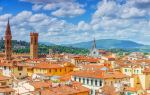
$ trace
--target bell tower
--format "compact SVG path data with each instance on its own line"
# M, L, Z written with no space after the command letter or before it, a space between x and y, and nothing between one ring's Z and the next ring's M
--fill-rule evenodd
M38 58L38 33L32 32L30 34L30 57L31 59Z
M11 60L12 50L12 38L10 26L9 22L9 18L8 20L5 33L5 38L4 36L5 40L5 56L6 60Z

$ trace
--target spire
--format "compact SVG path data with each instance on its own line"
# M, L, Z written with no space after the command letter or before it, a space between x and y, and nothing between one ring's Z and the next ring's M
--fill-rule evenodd
M6 28L5 35L11 35L11 31L9 22L9 18L7 24Z
M96 48L96 44L95 37L94 38L93 45L93 49Z

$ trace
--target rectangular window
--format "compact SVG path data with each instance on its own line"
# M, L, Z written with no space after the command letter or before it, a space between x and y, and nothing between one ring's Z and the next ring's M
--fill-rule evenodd
M50 68L49 73L51 73L51 69Z
M97 86L97 80L95 80L95 86Z
M6 70L6 66L4 66L4 70Z
M81 78L79 78L79 82L81 82Z
M21 76L21 73L18 74Z
M6 85L6 82L2 82L1 85L4 86Z
M93 80L91 80L91 85L93 85Z
M100 79L99 83L100 81L100 86L102 86L102 81Z
M23 67L18 67L18 71L22 71L23 69Z
M113 81L111 81L111 85L113 85Z
M83 84L85 84L85 79L83 77Z
M74 77L74 81L76 81L76 77Z
M87 84L89 84L89 79L87 79Z

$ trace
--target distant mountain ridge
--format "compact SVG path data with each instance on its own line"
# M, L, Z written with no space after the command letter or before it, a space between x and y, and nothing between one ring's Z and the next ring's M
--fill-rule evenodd
M123 40L109 39L99 39L101 40L96 40L96 47L99 48L103 48L107 49L114 48L139 48L144 47L147 45L137 43L132 41L127 40ZM90 49L92 47L93 43L93 41L87 41L89 42L84 42L72 44L67 44L64 46L69 46L73 47L82 48Z
M96 40L96 45L97 49L107 49L105 50L113 49L113 50L117 49L121 49L125 50L129 52L150 52L150 45L146 45L137 43L132 41L124 40L107 39L102 39L100 40ZM77 43L73 44L57 45L50 42L39 42L39 52L41 53L43 52L48 53L49 49L50 48L51 48L56 51L63 52L74 52L78 53L83 51L83 52L87 52L87 50L91 49L93 44L93 41L89 41L85 42ZM12 45L14 52L21 52L19 53L29 52L30 44L30 43L25 41L21 41L13 40L12 43ZM0 40L0 51L3 51L4 49L4 40Z
M43 45L54 46L55 44L48 42L40 42L38 43L42 45L43 43Z

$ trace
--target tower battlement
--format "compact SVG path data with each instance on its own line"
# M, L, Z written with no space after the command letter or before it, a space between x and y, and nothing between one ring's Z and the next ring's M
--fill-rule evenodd
M36 32L30 32L30 36L38 36L38 33Z

